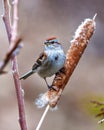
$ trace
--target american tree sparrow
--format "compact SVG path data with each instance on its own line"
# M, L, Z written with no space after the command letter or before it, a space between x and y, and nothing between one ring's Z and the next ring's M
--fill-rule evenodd
M48 84L46 80L47 77L50 77L56 73L64 66L65 60L66 59L65 54L63 50L61 45L56 38L57 37L53 37L49 38L44 42L45 48L43 52L41 53L39 57L36 61L32 67L32 69L21 77L19 78L21 79L25 79L27 78L34 73L38 73L40 77L42 77L45 81L49 89L50 88L51 88Z

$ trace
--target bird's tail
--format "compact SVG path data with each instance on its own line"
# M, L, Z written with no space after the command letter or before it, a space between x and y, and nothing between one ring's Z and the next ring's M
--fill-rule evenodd
M24 80L34 73L31 69L30 71L25 74L19 78L20 80L23 79Z

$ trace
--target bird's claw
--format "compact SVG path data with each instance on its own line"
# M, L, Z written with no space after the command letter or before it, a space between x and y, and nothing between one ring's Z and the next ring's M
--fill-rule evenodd
M52 85L48 85L48 89L51 90L52 89L56 91L56 90Z

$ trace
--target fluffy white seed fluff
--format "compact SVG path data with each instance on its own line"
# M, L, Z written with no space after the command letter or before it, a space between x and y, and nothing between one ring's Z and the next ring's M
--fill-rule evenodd
M42 108L46 106L48 104L49 100L46 94L40 94L39 96L35 101L35 103L38 108Z

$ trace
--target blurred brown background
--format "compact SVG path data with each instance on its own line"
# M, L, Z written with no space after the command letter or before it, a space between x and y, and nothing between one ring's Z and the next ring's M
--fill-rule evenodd
M19 33L23 39L24 47L21 52L18 56L18 61L20 76L24 73L29 70L37 57L43 49L43 43L45 39L51 36L56 36L62 44L65 51L65 53L70 45L70 41L75 31L82 21L86 18L92 18L97 12L96 24L97 24L95 33L92 38L85 52L80 61L64 91L62 96L58 105L59 109L56 111L49 111L43 124L41 130L87 130L100 130L104 128L104 127L100 127L97 123L98 120L95 119L94 115L91 115L87 110L87 106L89 110L90 108L89 104L90 100L94 100L96 96L104 96L104 42L103 44L104 36L104 0L31 0L27 1L24 0L20 1L19 16ZM5 68L9 73L5 75L0 76L0 130L20 130L18 119L18 114L17 101L16 97L14 84L12 76L11 67L11 63ZM45 84L43 80L36 74L21 82L25 92L25 101L26 117L28 126L28 130L35 130L38 123L45 108L39 109L34 105L34 101L40 93L44 93L47 89ZM8 48L8 42L4 24L1 18L0 20L0 59L1 61L6 52ZM3 15L2 1L0 0L0 14ZM49 79L50 84L51 83L52 79Z

